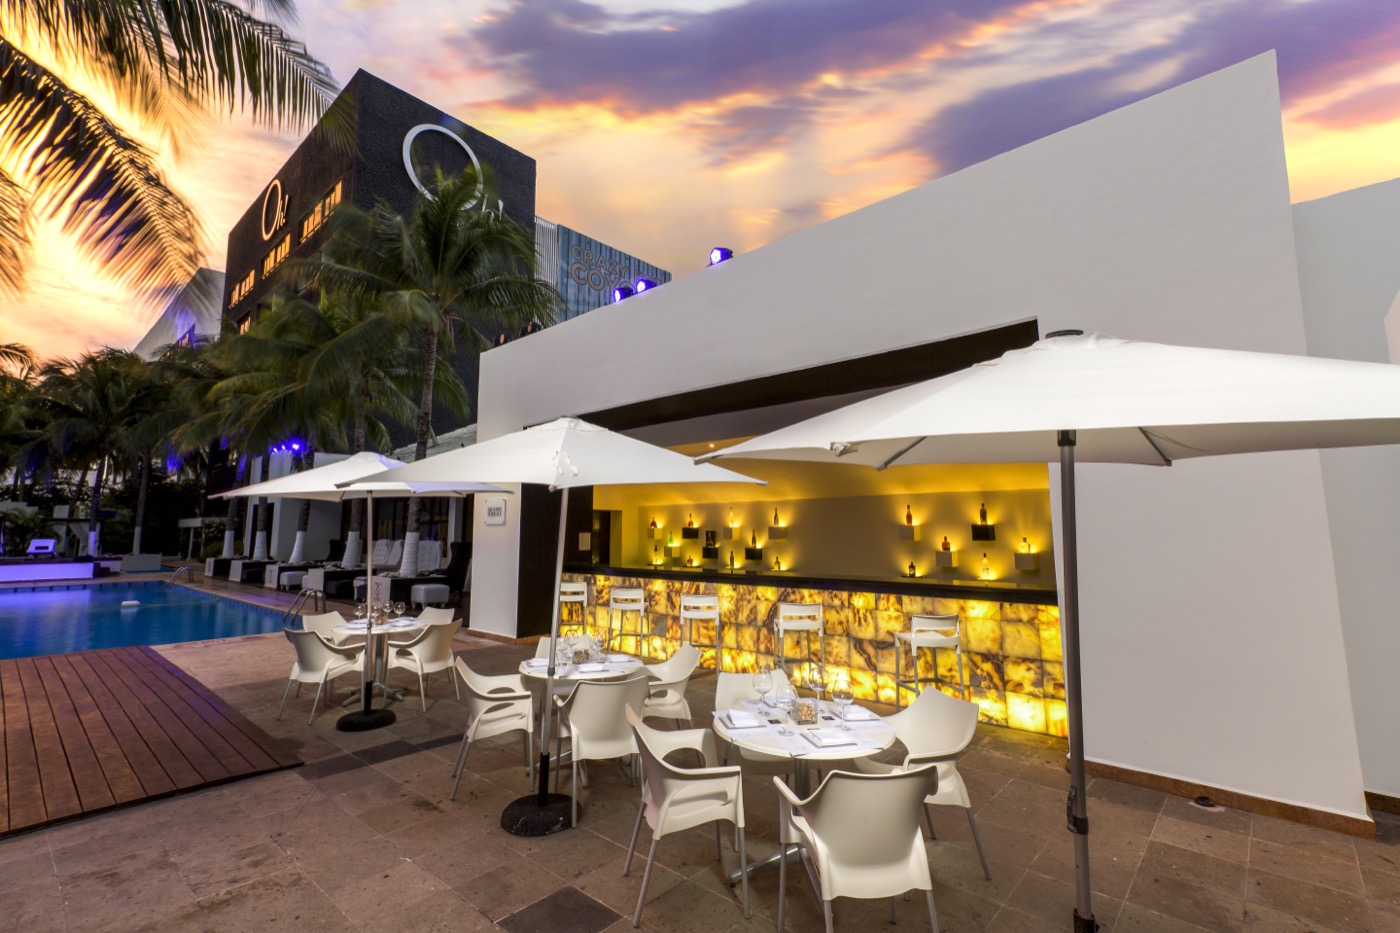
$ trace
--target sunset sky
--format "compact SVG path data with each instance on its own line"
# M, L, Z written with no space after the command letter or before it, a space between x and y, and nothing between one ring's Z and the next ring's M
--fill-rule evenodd
M342 82L362 67L536 158L539 171L537 212L683 275L701 267L712 244L747 250L1270 49L1277 49L1292 197L1299 202L1400 175L1400 4L1369 0L684 0L300 0L294 31ZM43 356L71 355L99 345L132 346L157 314L77 258L57 229L43 228L23 299L0 305L0 342L23 341ZM210 119L183 137L181 157L165 159L171 183L199 210L206 232L207 264L222 269L228 228L262 189L301 136L254 128L237 115Z

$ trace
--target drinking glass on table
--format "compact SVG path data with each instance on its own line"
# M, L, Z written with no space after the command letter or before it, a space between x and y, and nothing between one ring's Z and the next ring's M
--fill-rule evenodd
M759 695L760 701L760 705L766 705L766 696L773 690L773 679L771 673L766 669L762 669L753 674L753 689Z
M849 731L849 726L847 720L846 711L854 699L853 689L849 680L845 675L837 675L831 686L831 695L833 700L837 705L840 712L841 724L840 728Z
M401 601L395 601L393 606L396 616L401 617L404 615L407 607L405 601L399 600Z
M789 727L792 722L792 712L797 699L795 690L790 684L780 683L773 688L773 704L780 712L783 720L778 733L785 736L794 734Z
M357 619L363 619L366 614L366 607L365 603L361 602L356 604L354 612Z

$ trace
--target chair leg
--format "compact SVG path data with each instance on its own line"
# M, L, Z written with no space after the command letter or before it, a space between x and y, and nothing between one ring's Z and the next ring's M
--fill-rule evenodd
M299 694L300 683L289 679L286 690L284 690L284 695L275 720L279 720L283 714L287 702L288 696L291 692L293 682L297 683Z
M714 823L714 829L716 849L716 855L717 861L722 861L722 848L720 824L717 819Z
M459 679L455 675L451 678L454 685L454 689L457 701L461 700ZM451 669L449 669L449 673L451 674Z
M778 933L783 933L784 929L785 902L788 846L780 841L778 862L779 868L778 891L778 900L776 920L776 926ZM745 875L745 886L747 889L747 875Z
M826 933L833 933L833 920L832 901L825 898L822 902Z
M570 796L571 802L571 827L576 826L577 822L578 796L578 761L576 757L571 760L571 792Z
M896 914L896 901L894 897L890 897L889 900L889 904L890 924L893 925L897 923Z
M630 872L630 866L634 853L644 814L645 805L644 803L639 806L639 810L630 843L627 858L625 862L623 876L628 876Z
M318 685L318 689L311 708L311 713L308 720L308 725L313 725L317 712L317 706L320 702L322 693L325 686L324 678Z
M738 843L739 864L742 871L741 878L744 909L744 916L746 920L751 918L749 895L749 882L747 866L745 843L745 836L743 827L738 827ZM781 928L777 933L782 933Z
M973 814L971 807L965 809L977 848L986 880L991 880L990 872Z
M649 853L647 865L644 875L632 926L636 929L639 925L640 914L645 898L653 865L659 839L653 838Z
M930 805L926 803L923 806L923 812L926 825L928 829L930 841L937 838L931 819Z
M939 927L932 891L926 889L926 899L933 933L939 933Z
M422 711L426 712L426 691L424 675L420 667L418 674L418 676L420 687L420 699L422 706Z

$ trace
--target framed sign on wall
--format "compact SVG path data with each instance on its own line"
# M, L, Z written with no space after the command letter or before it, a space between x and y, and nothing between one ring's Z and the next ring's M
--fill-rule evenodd
M506 525L506 500L502 498L491 498L484 500L485 510L485 525Z

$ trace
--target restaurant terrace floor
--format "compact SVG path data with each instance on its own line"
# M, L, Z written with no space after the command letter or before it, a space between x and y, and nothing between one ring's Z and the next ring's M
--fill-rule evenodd
M398 723L378 732L338 733L333 712L306 726L310 691L291 702L282 721L274 720L292 653L280 634L160 648L162 655L199 680L306 763L301 767L98 815L0 840L0 927L27 931L446 930L576 933L628 930L642 871L621 875L638 796L617 768L593 767L579 828L545 838L516 838L498 828L502 806L528 790L517 735L484 741L473 749L459 798L447 800L464 715L443 678L432 685L426 714L412 695L396 706ZM1400 820L1378 814L1378 841L1363 840L1235 810L1204 810L1183 799L1095 777L1089 789L1096 915L1104 930L1191 933L1202 931L1393 933L1400 930ZM1029 933L1067 929L1073 897L1071 837L1064 829L1064 741L984 724L958 766L970 788L993 879L984 880L965 820L955 808L933 808L937 839L927 842L942 930ZM747 922L714 857L713 834L704 827L662 841L641 926L662 933L774 929L776 876L761 876L752 883L753 918ZM769 778L751 778L745 788L750 858L773 852L777 803ZM472 666L487 673L511 672L533 649L459 635L456 647ZM821 909L800 873L789 876L788 930L821 930ZM886 902L836 901L837 930L861 930L889 922ZM689 694L699 725L709 726L715 679L709 674L692 679ZM922 898L896 902L899 929L928 929ZM733 868L737 858L726 844L723 869Z

